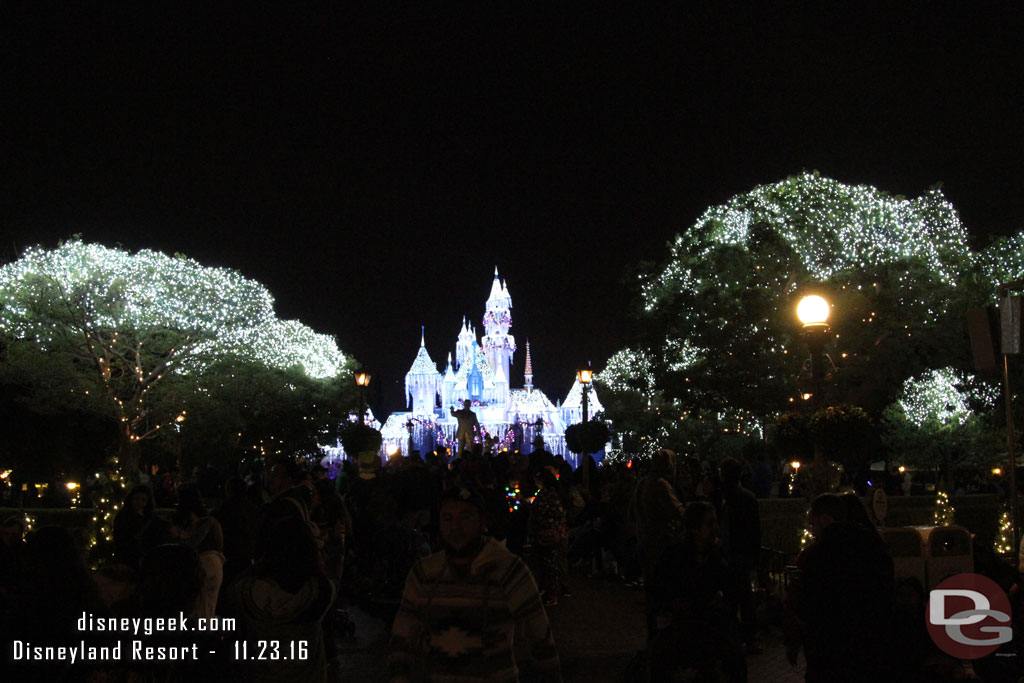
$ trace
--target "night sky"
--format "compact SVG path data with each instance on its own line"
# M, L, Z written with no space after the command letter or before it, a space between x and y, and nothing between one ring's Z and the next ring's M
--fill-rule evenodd
M939 181L978 243L1024 228L1024 111L1024 13L1018 5L980 11L977 3L895 3L875 14L864 3L768 4L743 10L676 2L675 9L579 5L469 4L449 13L405 3L280 4L280 9L218 9L183 3L8 3L0 9L0 165L0 260L13 260L30 244L52 245L73 234L108 245L186 253L204 264L233 267L270 288L280 315L333 335L376 376L379 410L399 409L400 385L426 325L427 349L442 369L464 314L479 323L496 264L510 289L517 342L512 386L521 385L525 340L530 338L536 385L563 399L578 366L589 359L597 369L630 338L628 272L638 261L665 259L667 242L714 203L804 170L913 197Z

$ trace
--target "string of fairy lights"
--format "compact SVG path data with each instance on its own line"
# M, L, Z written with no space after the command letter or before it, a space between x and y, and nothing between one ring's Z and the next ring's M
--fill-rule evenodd
M18 339L33 339L45 349L57 335L64 335L69 327L76 330L122 330L125 344L151 338L157 331L170 330L181 332L194 343L178 360L177 367L195 371L226 352L249 356L271 367L286 369L299 364L313 378L334 377L346 360L332 337L317 333L300 322L280 320L274 315L273 298L263 285L231 269L206 267L191 259L145 250L134 253L74 240L55 249L29 248L19 260L0 267L0 329Z
M214 362L228 356L262 363L273 369L288 370L299 366L312 379L336 377L347 361L332 337L317 333L299 321L277 319L272 296L264 286L231 269L206 267L191 259L147 250L131 253L75 239L53 249L29 248L18 260L0 267L0 332L14 339L33 342L44 352L55 351L71 355L80 367L96 367L96 374L81 373L67 392L110 410L121 426L122 437L129 445L181 424L186 416L183 409L154 411L154 397L166 376L197 376ZM111 539L112 522L126 489L121 462L115 458L96 506L94 544Z

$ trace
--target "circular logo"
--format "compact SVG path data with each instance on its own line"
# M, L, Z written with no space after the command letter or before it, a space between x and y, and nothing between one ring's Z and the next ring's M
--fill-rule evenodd
M930 592L926 613L926 623L929 634L938 647L948 654L959 659L976 659L991 654L1001 645L1012 640L1011 613L1009 600L1005 593L995 582L981 575L970 573L964 573L949 577Z

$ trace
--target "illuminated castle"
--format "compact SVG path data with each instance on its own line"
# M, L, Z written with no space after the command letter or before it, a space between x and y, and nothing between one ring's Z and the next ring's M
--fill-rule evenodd
M449 352L444 373L440 372L427 351L422 329L420 347L405 380L408 412L390 414L382 429L386 448L408 451L411 437L414 449L423 453L439 446L448 447L453 444L457 421L450 414L450 408L460 409L464 400L469 399L482 429L479 441L489 436L496 438L499 448L531 450L534 436L541 435L548 450L574 458L571 454L565 453L564 432L567 425L580 422L582 418L582 387L575 378L565 401L556 405L541 391L533 387L533 372L528 341L526 347L524 382L523 388L511 389L510 370L517 349L514 337L510 334L512 301L506 283L499 279L497 267L482 317L484 336L478 341L476 329L464 318L455 342L454 363ZM592 386L588 395L588 414L592 416L603 409Z

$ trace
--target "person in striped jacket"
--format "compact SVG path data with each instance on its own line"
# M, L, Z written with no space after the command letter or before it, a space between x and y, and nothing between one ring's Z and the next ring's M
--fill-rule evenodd
M495 681L511 683L519 681L519 671L513 651L524 645L543 681L561 683L559 658L537 584L523 560L484 534L486 526L483 497L467 488L450 488L442 494L440 506L440 529L444 550L418 560L409 573L392 630L389 670L392 683L419 681L446 682ZM514 643L513 638L524 638L526 643Z

